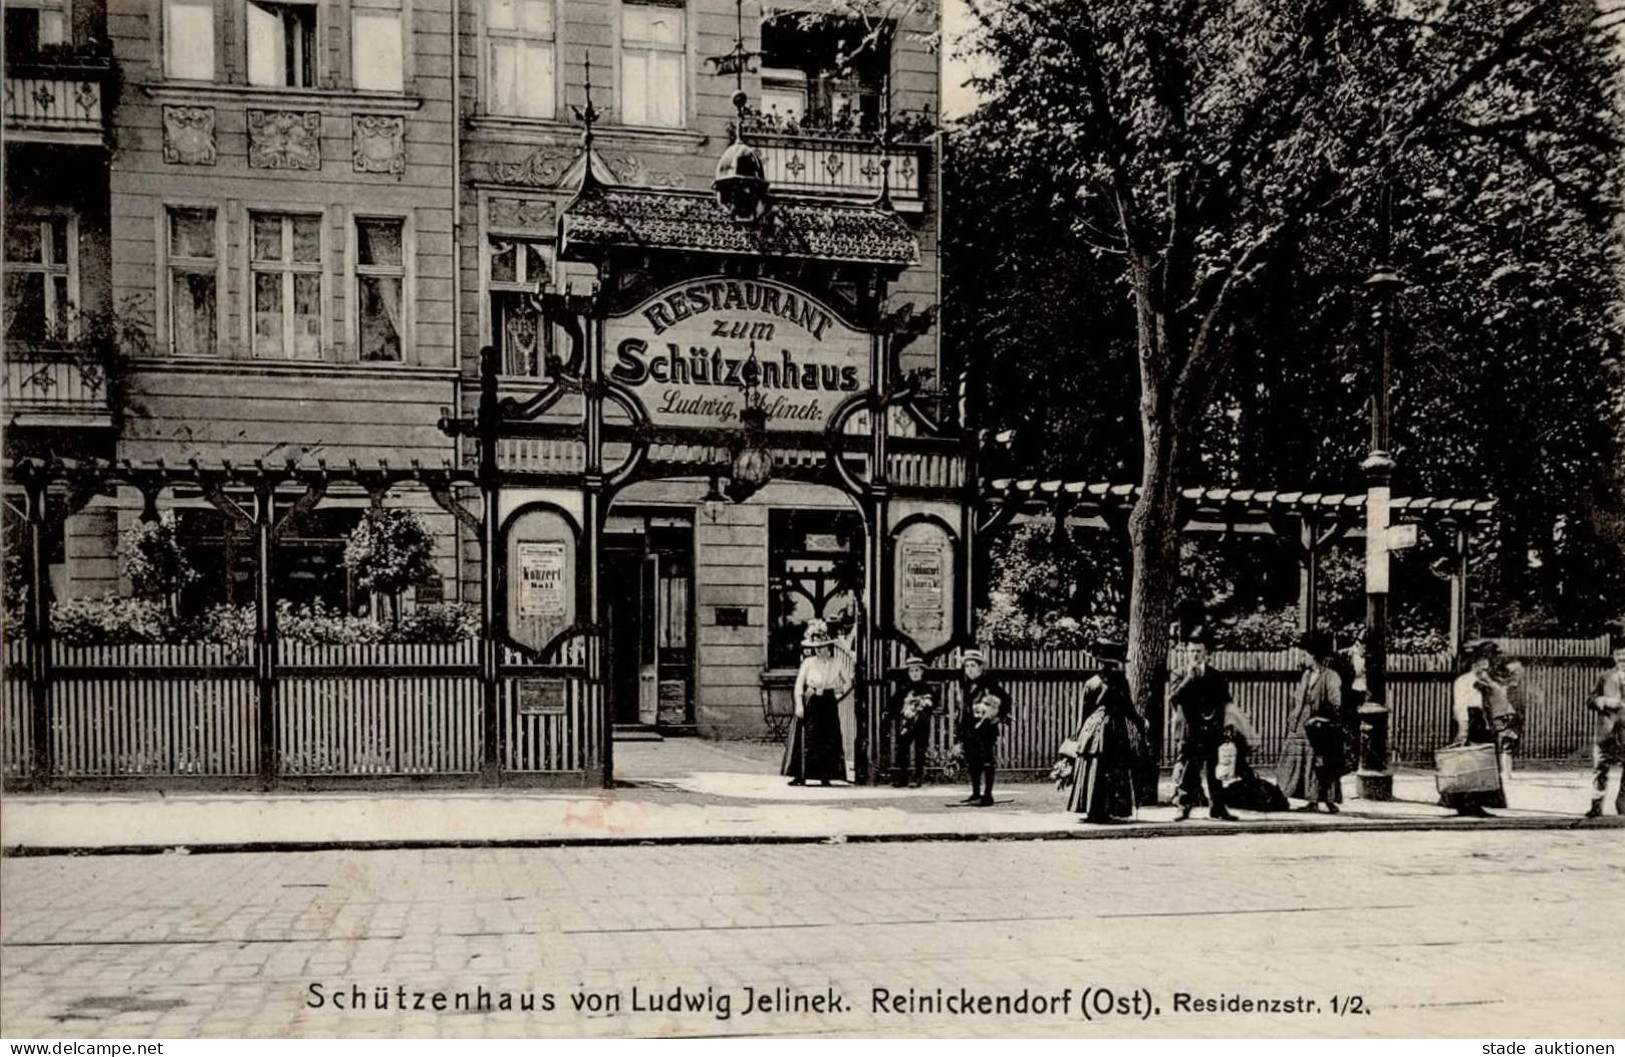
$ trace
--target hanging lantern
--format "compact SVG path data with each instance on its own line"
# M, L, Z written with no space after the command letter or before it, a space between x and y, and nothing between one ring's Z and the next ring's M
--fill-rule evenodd
M736 502L741 502L753 495L771 479L773 467L773 454L766 444L765 433L767 415L760 394L748 389L745 394L746 405L739 414L743 431L733 444L730 465L731 478L726 490L729 498Z
M712 185L718 202L736 222L751 222L761 219L767 211L769 186L765 171L765 164L759 152L741 139L726 148L718 160Z

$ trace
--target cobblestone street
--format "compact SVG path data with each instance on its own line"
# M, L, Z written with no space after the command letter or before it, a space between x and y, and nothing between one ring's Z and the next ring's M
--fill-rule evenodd
M1179 840L894 843L814 846L741 845L24 858L3 861L3 1028L7 1037L850 1034L1621 1036L1625 1027L1618 996L1618 908L1625 903L1625 832L1238 834ZM974 1016L937 1012L871 1012L872 988L903 995L1057 996L1071 1012ZM1198 998L1310 999L1314 1012L1200 1013L1176 1007L1178 991ZM841 1012L746 1012L747 990L841 998ZM535 1010L434 1012L432 992L480 994L535 999ZM1108 995L1155 1008L1149 1018L1097 1015ZM620 1011L576 1012L577 994L619 995ZM386 988L390 1009L338 1010L328 996L348 1002L358 987L371 1007ZM681 1012L634 1010L666 1003L681 988ZM1086 987L1093 1020L1080 1015Z

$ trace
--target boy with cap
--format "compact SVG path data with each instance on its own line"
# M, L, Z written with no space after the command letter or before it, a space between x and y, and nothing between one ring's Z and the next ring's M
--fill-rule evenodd
M986 674L984 653L977 649L967 649L962 656L963 678L961 686L962 706L958 726L958 736L970 776L972 791L963 803L989 807L994 803L993 794L996 746L1001 727L1009 723L1011 711L1009 694Z
M906 675L894 691L888 703L888 713L892 726L894 750L893 786L919 788L923 782L927 749L930 738L930 719L937 707L936 695L932 685L925 681L925 661L917 656L909 656L905 661ZM910 754L914 759L914 778L910 781Z

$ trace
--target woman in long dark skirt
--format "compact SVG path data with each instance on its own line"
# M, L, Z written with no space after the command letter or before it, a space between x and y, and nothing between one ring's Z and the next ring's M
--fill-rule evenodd
M1287 739L1277 767L1277 785L1285 796L1308 801L1299 811L1316 811L1323 804L1328 812L1337 814L1342 795L1340 780L1342 774L1343 734L1341 723L1341 679L1332 666L1335 650L1331 636L1323 632L1308 632L1299 640L1309 665L1297 689L1296 706L1290 718Z
M1074 778L1067 809L1083 816L1084 821L1103 823L1134 818L1136 805L1135 774L1146 744L1144 721L1134 707L1124 670L1125 649L1121 643L1099 642L1092 649L1104 669L1085 685L1086 716L1077 736L1078 750Z
M820 618L809 621L802 646L811 652L802 662L794 690L795 716L780 772L790 777L789 785L800 786L812 780L827 786L833 780L847 779L838 703L852 690L855 666L851 657L829 634L826 622Z

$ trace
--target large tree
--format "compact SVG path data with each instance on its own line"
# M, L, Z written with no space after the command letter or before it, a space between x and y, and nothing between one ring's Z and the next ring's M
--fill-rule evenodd
M956 161L972 153L984 177L1014 172L1038 187L1049 238L1067 245L1027 323L1042 341L1046 302L1109 300L1064 316L1089 318L1103 364L1121 347L1135 377L1139 498L1131 515L1130 675L1140 707L1149 707L1161 672L1179 563L1176 509L1182 475L1216 457L1192 446L1239 421L1258 397L1343 381L1345 392L1321 392L1322 406L1358 409L1340 364L1369 356L1363 279L1378 262L1384 187L1401 188L1393 218L1392 261L1434 284L1401 299L1411 341L1440 340L1458 354L1450 368L1474 384L1432 388L1437 420L1480 412L1494 376L1528 369L1495 355L1556 337L1584 348L1591 364L1613 355L1617 339L1595 329L1596 311L1560 327L1553 317L1596 295L1596 277L1615 211L1620 121L1604 89L1610 62L1589 0L1234 0L981 0L977 40L993 70L978 84L985 100L956 145ZM1322 453L1350 467L1360 428L1310 421L1329 440ZM1501 283L1509 313L1464 325L1486 284ZM1418 438L1409 457L1463 466L1506 456L1507 452L1429 453ZM1605 422L1600 378L1590 426ZM1588 449L1558 441L1568 458Z

